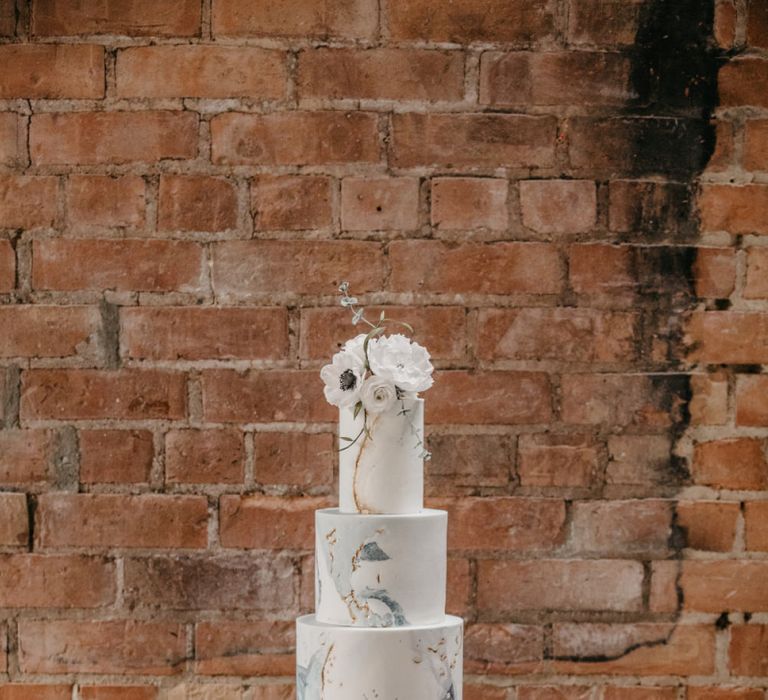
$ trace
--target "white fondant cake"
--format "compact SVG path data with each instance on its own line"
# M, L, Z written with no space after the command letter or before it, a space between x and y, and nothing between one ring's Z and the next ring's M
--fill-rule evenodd
M368 416L364 427L364 412L360 411L355 418L353 408L340 408L339 505L341 511L349 513L416 513L423 507L424 399L397 399L393 407L382 413Z
M462 619L447 615L441 624L381 629L327 625L317 621L313 614L297 619L297 700L450 700L462 700Z
M410 514L369 515L340 512L337 508L316 511L316 618L321 623L374 627L435 624L442 621L445 611L447 512L438 510L425 510Z

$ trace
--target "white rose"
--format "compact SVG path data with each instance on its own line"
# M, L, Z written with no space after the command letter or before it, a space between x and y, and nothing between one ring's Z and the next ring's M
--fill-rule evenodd
M361 399L364 407L367 412L373 414L378 414L387 411L394 403L397 397L397 393L394 385L387 380L376 376L370 376L364 381L361 392Z
M388 336L380 337L370 341L368 347L368 358L371 371L376 375L393 383L401 390L407 392L419 392L430 388L433 383L432 375L433 369L428 351L419 344L400 334L395 334Z
M326 399L330 404L340 407L347 407L352 406L359 401L363 381L364 367L356 354L342 350L333 356L332 363L324 366L321 370L320 375L325 384L324 391Z

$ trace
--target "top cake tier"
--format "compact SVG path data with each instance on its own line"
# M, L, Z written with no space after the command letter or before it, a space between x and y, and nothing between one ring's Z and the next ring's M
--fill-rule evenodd
M362 410L355 417L353 408L341 408L339 426L339 510L346 513L391 514L419 513L423 508L424 415L424 399L397 399L393 407L382 413L366 415Z

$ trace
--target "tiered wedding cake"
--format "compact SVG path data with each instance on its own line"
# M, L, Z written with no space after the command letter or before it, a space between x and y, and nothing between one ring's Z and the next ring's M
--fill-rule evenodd
M462 619L445 614L447 512L423 508L423 459L428 456L423 443L423 400L416 395L432 385L432 367L425 349L402 335L382 335L387 322L383 315L375 325L367 321L344 285L342 303L355 311L354 321L366 321L373 330L348 342L320 374L326 383L326 398L340 409L340 508L317 511L315 561L316 614L297 619L297 700L460 700L462 693Z

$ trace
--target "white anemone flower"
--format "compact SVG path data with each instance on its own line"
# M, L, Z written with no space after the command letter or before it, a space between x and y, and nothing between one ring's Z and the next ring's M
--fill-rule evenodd
M330 404L340 407L351 407L359 401L363 382L364 366L355 353L343 350L333 356L332 363L324 366L321 370L320 375L325 384L324 393L327 400Z
M368 345L368 358L371 371L376 375L391 382L400 390L404 392L418 392L428 390L433 384L432 372L433 368L428 351L422 346L401 334L395 334L372 339Z
M363 333L347 341L342 348L343 351L351 353L356 356L361 366L365 368L366 360L364 346L364 342L367 335Z
M369 377L364 381L361 392L361 398L363 406L368 413L373 414L379 414L385 412L393 406L397 397L397 391L394 384L390 381L374 375Z

